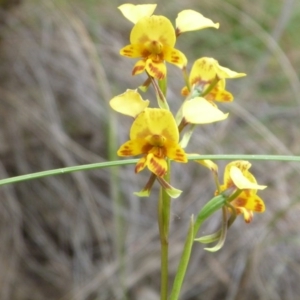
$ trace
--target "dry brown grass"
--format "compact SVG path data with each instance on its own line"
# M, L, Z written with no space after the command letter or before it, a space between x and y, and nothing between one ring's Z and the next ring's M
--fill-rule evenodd
M130 123L126 118L113 116L108 107L109 98L129 88L136 88L143 80L142 75L132 78L130 74L133 61L120 57L117 51L127 43L131 24L121 17L116 8L121 1L41 1L27 0L21 7L6 13L7 23L1 30L1 83L0 178L39 171L107 160L111 155L108 151L108 122L116 128L118 145L127 138ZM155 191L150 199L139 199L131 194L140 189L147 178L146 174L133 175L133 166L127 166L115 174L120 181L110 186L112 176L109 170L93 171L53 177L0 187L0 300L67 300L124 299L124 291L128 292L127 299L158 300L159 280L159 251ZM235 95L235 103L222 107L231 113L228 121L199 128L188 151L206 153L300 154L299 128L300 98L299 69L300 65L298 23L300 10L298 1L285 0L271 7L268 0L242 1L166 1L158 6L158 12L173 17L183 8L192 8L221 23L220 29L185 34L176 46L192 58L210 55L232 69L247 73L248 77L228 84ZM270 187L260 195L265 199L267 210L265 214L256 216L250 226L239 219L230 230L224 249L214 254L204 252L201 245L196 245L182 294L181 300L212 299L240 300L257 299L296 299L300 293L300 277L299 190L300 164L265 162L253 162L253 171L261 182ZM174 275L187 227L189 216L196 213L212 194L214 187L208 172L191 163L187 166L174 165L173 185L185 191L183 196L173 202L172 215L170 266ZM179 71L171 66L169 96L175 108L181 100L177 95L183 84ZM116 238L116 228L122 228L125 267L120 267L118 244ZM203 227L203 234L212 232L218 228L220 221L217 215ZM114 206L112 200L119 188L121 192L121 207ZM151 91L147 96L154 99ZM116 220L114 212L120 215Z

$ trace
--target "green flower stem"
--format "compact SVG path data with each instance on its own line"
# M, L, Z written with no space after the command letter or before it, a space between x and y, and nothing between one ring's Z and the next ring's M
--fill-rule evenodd
M158 220L161 248L161 300L167 300L168 296L168 291L169 287L168 276L169 276L168 267L169 233L170 214L171 200L170 196L166 192L161 186L160 190L160 194L158 204ZM166 176L163 178L168 182L170 182L170 162L168 159L168 170Z
M161 186L160 190L158 210L158 221L160 238L161 246L161 293L160 300L168 300L169 280L168 260L169 244L169 228L170 218L171 198L165 189ZM162 80L158 80L158 85L154 78L152 78L152 84L155 90L157 97L158 103L160 108L169 109L169 107L166 98L167 86L167 82L166 78ZM171 160L167 159L167 172L163 179L168 183L170 183L170 179L171 169L170 161Z
M138 159L127 159L125 160L120 160L108 162L96 163L77 166L63 168L45 171L28 174L4 179L0 180L0 186L3 185L14 183L46 177L51 176L66 174L81 171L87 171L89 170L105 168L117 166L121 166L135 164L138 162ZM269 155L244 155L240 154L230 155L199 155L193 154L188 156L188 160L199 160L203 159L220 160L242 160L265 161L277 161L296 162L300 162L300 156Z
M168 240L166 236L165 235L165 203L163 193L163 189L161 188L159 199L158 212L158 218L160 238L161 248L161 300L167 300L168 294Z

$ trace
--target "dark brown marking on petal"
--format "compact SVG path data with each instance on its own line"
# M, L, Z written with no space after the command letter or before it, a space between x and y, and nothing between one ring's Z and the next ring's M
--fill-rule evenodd
M164 78L165 76L165 74L164 73L160 71L160 69L156 67L151 63L148 64L150 65L148 65L152 73L153 72L155 74L155 78L159 79L160 80Z
M255 202L254 211L258 212L262 212L263 210L263 206L260 201L256 199Z
M155 159L151 158L150 163L154 168L156 170L155 173L157 176L161 177L165 175L167 170L165 169L158 163L157 162Z
M238 198L234 200L234 205L241 207L244 207L247 202L247 200L243 198Z
M180 57L176 55L175 55L171 57L171 62L174 63L178 63L180 59Z
M148 153L149 153L149 152L153 147L153 146L149 144L145 144L142 148L142 153L146 153L144 154Z
M245 219L245 221L248 225L253 219L253 214L250 210L249 212L248 210L249 214L248 218Z
M192 86L193 84L201 86L205 86L205 85L210 83L210 81L204 80L203 80L201 76L200 76L193 78L193 80L191 82Z
M226 93L222 93L222 97L221 97L224 102L231 101L232 99L232 97L228 94Z
M119 155L126 156L131 156L132 154L132 150L130 149L121 149L123 150L119 151Z
M175 153L176 157L177 158L173 159L179 162L185 162L186 160L185 152L184 154L180 149L176 149Z
M144 58L148 58L151 54L147 49L144 49L141 54L142 57Z
M131 57L133 52L133 51L128 49L124 49L122 52L122 55L129 57Z
M137 163L135 167L135 173L137 173L144 169L145 163L144 161L141 161Z
M136 73L137 73L144 70L145 68L145 66L138 66L134 67L132 71L132 75L136 75Z

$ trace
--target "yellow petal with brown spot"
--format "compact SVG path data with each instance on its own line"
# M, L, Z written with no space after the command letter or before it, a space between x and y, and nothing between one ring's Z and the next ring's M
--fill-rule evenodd
M146 67L146 62L145 60L141 60L139 61L135 64L133 69L132 71L132 75L137 75L143 72L144 72L144 71Z
M146 155L142 157L137 163L135 168L135 172L138 173L144 169L147 165L147 157Z
M185 151L177 144L173 142L168 142L165 144L166 152L166 156L171 159L175 161L185 163L188 161L187 158Z
M163 61L155 62L151 59L148 59L146 62L146 67L145 67L150 76L160 80L165 78L166 76L167 71L165 63Z
M124 47L120 50L120 55L131 58L137 58L142 57L144 48L143 49L142 45L133 45L131 44Z
M142 139L137 139L133 140L130 140L121 145L118 151L117 152L118 156L133 156L138 155L143 153L143 148L144 148L146 144L144 140Z
M147 166L151 172L152 172L159 177L161 177L165 175L167 171L167 163L165 159L164 158L160 158L155 156L151 153L147 155Z
M164 58L167 62L171 63L181 68L185 67L187 64L187 59L185 55L180 51L176 49L166 46L165 46L163 50Z
M263 200L258 196L255 194L250 197L247 198L247 202L242 206L244 207L248 210L259 213L263 213L265 210L265 204ZM245 195L243 191L241 195L241 197L245 197Z

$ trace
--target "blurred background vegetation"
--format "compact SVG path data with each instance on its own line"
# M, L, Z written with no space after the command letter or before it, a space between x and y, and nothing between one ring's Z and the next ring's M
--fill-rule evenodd
M117 7L125 2L113 0L26 0L20 1L2 0L0 15L0 98L0 174L1 178L62 167L105 161L115 157L114 148L127 139L131 121L110 111L107 101L129 88L134 89L146 79L144 75L131 77L131 69L135 61L119 56L119 49L128 43L131 23L122 16ZM139 199L132 193L141 189L148 177L147 171L135 176L132 165L119 169L82 172L4 186L0 190L0 300L65 300L158 299L160 262L156 210L157 186L149 199ZM231 114L225 122L198 127L187 151L205 154L300 154L300 87L299 80L300 58L300 2L296 0L234 0L170 1L159 1L155 14L162 14L174 21L178 12L187 8L196 10L222 25L219 30L209 29L183 34L175 46L187 54L190 68L194 59L204 56L214 57L223 65L239 72L246 72L248 77L229 81L228 88L235 96L235 102L221 107ZM240 217L229 231L224 248L215 254L204 252L202 244L196 245L182 293L181 300L214 299L238 300L259 299L297 299L300 294L300 184L300 165L295 163L265 162L253 162L252 170L261 184L267 184L269 188L259 194L266 201L267 211L261 215L256 215L249 226ZM174 164L173 184L184 191L180 198L173 201L172 212L170 266L174 276L191 213L195 215L214 192L213 181L208 171L192 163L186 165ZM182 100L179 92L183 85L180 70L169 65L169 100L176 109ZM220 227L221 216L217 214L201 228L202 234L212 233ZM150 90L144 97L155 100ZM218 163L222 171L226 162Z

